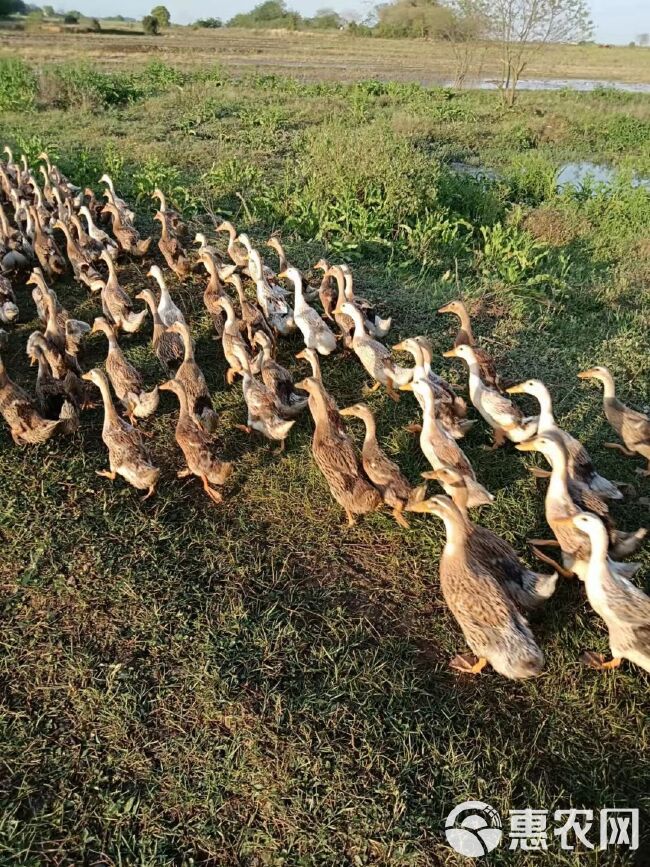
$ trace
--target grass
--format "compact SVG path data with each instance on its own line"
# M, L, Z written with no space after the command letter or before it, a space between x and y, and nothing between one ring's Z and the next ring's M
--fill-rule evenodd
M577 583L564 582L533 625L548 662L543 676L528 683L507 683L491 673L469 681L452 675L446 662L464 643L440 596L436 567L444 533L437 521L414 518L407 532L379 513L349 530L310 457L311 420L299 420L280 459L265 441L245 437L231 426L244 420L241 393L224 385L225 365L201 305L202 278L172 289L187 313L222 422L222 450L237 465L223 507L214 508L194 480L176 481L175 401L163 395L159 412L147 425L163 478L157 497L145 503L121 481L111 484L93 474L106 465L98 410L87 412L75 437L19 451L0 427L0 579L3 591L0 862L16 864L388 865L398 867L464 863L444 844L444 816L461 800L481 798L499 809L634 806L643 810L642 838L648 846L648 676L630 666L604 676L578 664L582 649L606 650L606 634ZM45 146L76 182L94 184L104 169L114 174L118 191L136 205L141 229L151 229L150 192L158 182L194 224L210 227L210 213L229 214L258 240L280 229L292 259L305 270L323 254L352 260L359 289L395 319L391 340L415 333L430 334L439 353L450 346L455 324L434 310L460 291L470 300L478 333L508 379L541 376L551 388L560 421L583 439L603 473L647 492L630 461L601 447L610 437L596 387L577 381L576 370L604 360L617 376L622 397L648 409L650 364L645 347L650 321L650 196L626 183L625 172L650 167L650 97L609 94L525 94L515 111L503 111L496 96L382 82L299 84L283 77L194 69L149 68L119 61L113 68L72 75L70 66L11 68L30 83L30 107L1 103L0 136L33 158ZM526 537L544 533L543 492L512 448L486 454L487 431L480 423L462 445L497 501L479 519L526 552ZM404 427L418 415L409 395L396 406L381 392L371 397L382 441L414 483L426 464ZM567 159L608 160L622 169L617 186L556 193L553 173ZM23 346L37 322L28 291L18 286L21 320L12 332L5 362L19 383L33 385ZM338 355L323 364L325 382L342 407L359 399L365 376L354 359ZM121 342L150 385L161 377L145 331ZM98 311L95 300L68 279L55 286L63 304L89 321ZM648 510L631 498L612 508L624 530L648 523ZM499 180L460 178L448 168L453 159L495 168ZM120 271L132 295L146 280L144 267L130 264ZM585 852L562 852L551 838L554 865L582 865ZM592 856L593 864L633 864L633 856L623 850ZM493 852L492 864L534 864L534 855ZM284 342L280 359L298 373L298 338ZM84 365L101 364L106 342L92 338ZM465 371L440 359L440 369L462 389ZM648 552L640 578L648 590Z

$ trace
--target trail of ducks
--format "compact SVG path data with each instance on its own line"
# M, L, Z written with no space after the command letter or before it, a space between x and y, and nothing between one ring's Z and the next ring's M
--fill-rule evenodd
M345 264L315 263L323 278L316 287L290 262L279 237L265 242L278 256L278 272L267 264L248 236L226 220L215 227L215 235L227 234L226 256L201 232L192 238L198 250L187 250L191 235L180 214L169 207L163 191L156 189L159 252L179 282L206 272L203 301L228 366L225 383L231 387L239 377L248 420L238 428L278 443L281 452L298 416L308 409L314 423L311 454L351 526L360 516L388 507L398 525L408 528L407 513L425 513L443 520L446 539L440 562L441 591L472 652L456 655L451 667L471 675L489 665L508 678L525 678L541 673L545 659L525 615L552 596L559 576L577 576L585 585L588 601L608 626L612 660L590 651L583 657L590 666L610 670L626 658L650 672L650 598L630 582L639 564L620 561L635 552L647 533L644 528L628 534L614 527L606 501L624 497L619 487L599 474L583 445L555 422L551 395L541 380L528 380L505 389L493 360L477 343L465 303L456 298L438 310L458 316L461 324L452 349L442 354L467 364L469 401L493 431L493 449L512 441L518 450L543 453L551 472L531 468L537 476L549 478L544 511L554 539L530 540L537 557L555 567L553 574L533 573L505 540L471 520L467 510L494 501L458 444L476 420L467 418L467 403L433 367L432 345L424 336L407 337L392 349L412 355L413 367L400 366L383 341L392 323L355 292L352 272ZM37 172L5 146L6 161L0 161L0 324L11 328L21 317L15 287L28 284L41 326L27 340L27 355L38 368L33 396L13 382L0 354L0 411L17 446L35 444L76 431L82 411L100 397L104 408L103 438L110 468L97 473L113 481L119 476L149 497L155 493L161 474L139 422L157 412L160 390L174 393L180 407L174 436L184 460L177 477L195 476L212 502L219 505L234 467L217 453L219 421L205 375L195 360L191 325L171 295L165 275L157 263L149 263L149 284L132 297L120 281L118 263L125 258L145 259L150 253L152 237L142 238L134 223L135 215L105 173L102 205L93 190L76 188L42 152ZM421 475L440 484L445 494L427 498L426 483L414 488L379 444L374 412L363 402L340 410L323 383L319 359L339 352L355 355L373 382L369 392L383 388L397 402L401 391L412 391L422 412L421 421L409 425L432 469ZM607 446L648 461L640 475L650 475L650 418L619 401L611 372L598 365L577 375L602 382L605 416L622 441ZM151 342L166 378L149 390L120 347L119 336L141 330L150 315L153 326ZM60 304L51 282L68 272L100 302L101 312L91 324L72 317ZM279 340L299 333L305 346L296 357L310 366L311 374L298 382L275 358ZM83 343L98 333L107 339L106 368L83 371ZM527 418L509 395L530 394L539 402L539 415ZM344 418L360 419L366 432L361 453L348 435ZM540 549L549 545L560 550L559 563ZM7 332L0 328L0 353L7 347Z

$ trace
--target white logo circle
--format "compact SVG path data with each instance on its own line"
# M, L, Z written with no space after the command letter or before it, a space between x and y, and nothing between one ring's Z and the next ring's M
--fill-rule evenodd
M445 833L448 842L458 853L466 857L477 858L487 854L499 845L502 835L502 826L500 817L497 811L486 803L478 801L466 801L456 806L448 815L445 824ZM459 817L464 813L468 813L461 821Z

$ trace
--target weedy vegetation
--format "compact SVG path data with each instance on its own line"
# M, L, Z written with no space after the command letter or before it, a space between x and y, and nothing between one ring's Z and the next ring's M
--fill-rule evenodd
M220 442L236 471L222 507L213 507L193 481L176 481L175 403L166 397L148 428L164 477L156 497L143 504L133 489L94 476L105 464L100 410L88 411L76 436L20 451L0 428L1 729L0 860L8 864L388 865L398 867L461 863L443 842L443 817L460 801L478 797L499 809L638 806L648 850L648 675L629 666L605 675L580 667L581 650L606 648L606 634L577 582L564 582L533 625L548 662L543 676L526 683L508 683L491 672L469 680L449 672L446 661L463 647L462 637L441 599L436 572L443 527L415 515L406 531L379 513L348 530L310 456L311 421L305 417L294 426L283 457L232 427L245 420L240 390L224 386L224 363L200 301L205 280L198 275L185 285L169 282L188 316L221 419ZM559 422L583 440L603 473L636 489L612 510L623 530L648 523L648 483L634 475L635 463L602 448L611 435L602 417L599 391L575 378L578 370L600 362L612 367L624 399L650 406L650 192L631 181L650 172L650 96L609 93L524 93L511 111L495 95L378 81L301 83L281 75L152 64L104 69L85 61L48 64L7 56L0 61L0 137L33 160L44 147L75 182L95 186L105 170L136 209L141 230L152 230L151 190L158 184L194 226L209 230L217 214L231 218L258 242L279 231L294 262L305 271L322 255L352 263L359 289L395 319L391 342L412 334L430 334L437 351L449 349L456 324L434 311L461 292L474 314L476 330L508 379L544 378L554 395ZM527 537L544 534L543 489L511 447L487 454L488 433L480 422L463 443L480 479L497 497L479 518L525 553ZM418 414L409 394L396 406L380 392L372 396L381 441L414 483L426 466L415 439L403 429ZM323 363L325 383L342 407L360 399L364 373L354 359L340 353ZM23 348L37 317L28 292L19 286L21 320L11 333L5 363L20 384L34 385ZM573 159L609 162L620 170L615 183L557 190L556 170ZM122 340L126 352L152 386L161 377L145 332ZM97 300L66 279L55 286L63 305L89 321L98 313ZM122 280L133 294L147 281L145 268L129 263ZM491 864L534 864L536 854L493 852ZM586 854L562 851L551 837L553 864L578 866ZM298 339L282 344L281 361L297 372ZM634 855L621 848L600 858L603 865L633 864ZM465 371L439 358L437 367L461 389ZM85 365L101 363L106 345L89 340ZM640 580L648 590L650 558L645 550Z

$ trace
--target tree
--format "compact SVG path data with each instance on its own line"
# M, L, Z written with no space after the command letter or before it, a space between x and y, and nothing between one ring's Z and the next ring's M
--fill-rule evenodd
M380 36L399 37L436 37L448 26L452 15L450 9L436 0L396 0L396 2L379 6L377 12L378 17L377 32Z
M480 77L480 72L487 47L485 36L488 30L488 24L483 13L472 0L450 0L448 7L452 14L446 27L441 31L441 36L450 43L455 58L455 86L459 88L463 87L471 71L476 78Z
M158 21L160 28L165 28L170 26L171 18L169 11L165 6L160 5L155 7L151 10L150 15Z
M0 18L6 17L15 14L23 14L26 10L25 3L20 0L0 0Z
M504 103L510 107L514 104L521 75L529 63L532 55L549 43L566 43L589 37L593 29L586 0L467 0L466 9L472 13L483 17L487 28L486 36L496 43L501 56L502 70L499 86L503 96Z
M306 20L306 25L313 29L338 29L342 27L344 23L343 18L334 10L330 8L322 8L317 10L313 18Z
M223 24L222 20L218 18L212 17L211 18L199 19L195 22L195 26L201 28L207 28L214 29L221 28Z
M643 47L647 47L650 43L650 34L646 33L642 33L637 36L637 41L639 46Z
M149 35L157 35L160 29L160 25L158 19L151 15L146 15L142 20L142 24L144 32Z

